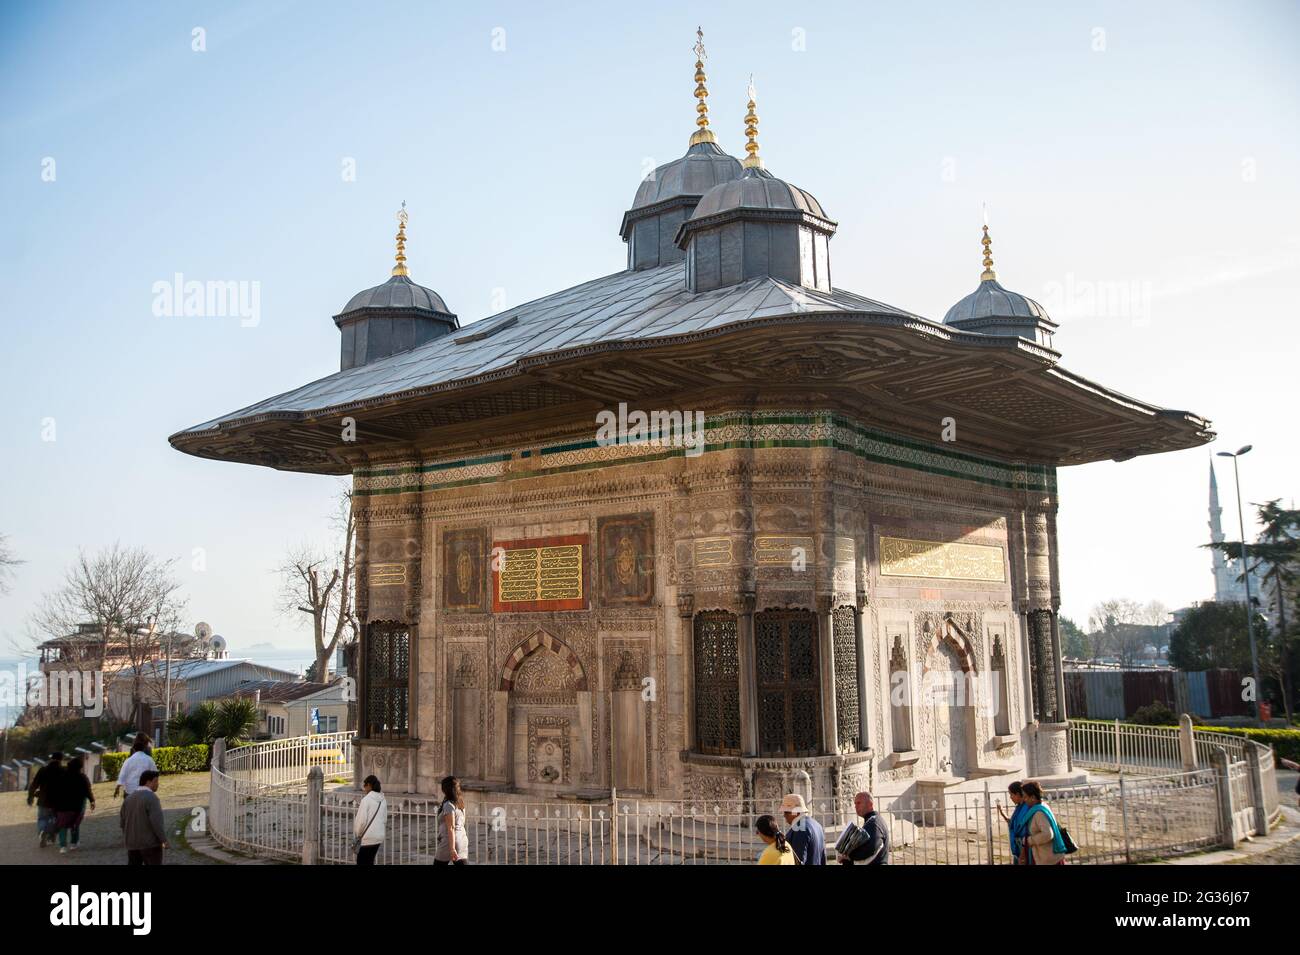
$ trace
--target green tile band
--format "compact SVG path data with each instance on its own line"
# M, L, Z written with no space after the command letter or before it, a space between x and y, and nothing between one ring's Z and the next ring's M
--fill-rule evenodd
M867 428L835 412L772 412L728 412L705 418L704 454L728 450L831 447L869 461L1006 489L1056 493L1056 468L1050 465L1010 464ZM411 462L357 470L355 474L355 492L364 496L445 489L599 468L651 462L685 455L686 448L651 445L652 437L638 444L602 445L594 439L568 441L540 447L532 446L471 458L464 457L420 464ZM537 467L508 474L508 462L525 459L537 462Z

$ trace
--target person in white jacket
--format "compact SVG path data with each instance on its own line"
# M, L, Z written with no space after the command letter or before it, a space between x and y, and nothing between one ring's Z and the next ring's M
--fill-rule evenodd
M377 854L385 838L386 805L380 781L375 775L369 775L363 782L363 790L365 794L359 804L354 820L354 833L358 865L373 865Z

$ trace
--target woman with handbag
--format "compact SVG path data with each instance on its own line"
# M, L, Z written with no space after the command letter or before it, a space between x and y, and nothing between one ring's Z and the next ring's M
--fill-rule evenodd
M354 820L354 838L352 846L358 865L374 865L376 856L384 840L386 817L386 804L379 779L371 774L363 782L364 795L359 804Z
M1061 828L1051 810L1043 801L1043 794L1038 782L1029 781L1022 783L1022 793L1028 808L1022 824L1024 835L1022 842L1022 863L1037 866L1050 865L1063 865L1068 850Z

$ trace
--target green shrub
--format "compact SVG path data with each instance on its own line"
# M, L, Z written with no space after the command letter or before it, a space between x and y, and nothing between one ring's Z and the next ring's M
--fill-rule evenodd
M151 754L161 774L169 774L201 771L207 768L209 757L209 748L205 743L183 746L155 748ZM101 764L106 779L116 781L122 764L130 754L123 752L104 753Z
M1235 727L1203 726L1199 725L1193 728L1200 731L1208 731L1245 738L1264 745L1272 745L1277 756L1300 762L1300 729L1239 728Z
M1179 722L1179 717L1168 705L1162 702L1153 702L1137 709L1130 718L1129 722L1141 725L1164 726L1177 726Z

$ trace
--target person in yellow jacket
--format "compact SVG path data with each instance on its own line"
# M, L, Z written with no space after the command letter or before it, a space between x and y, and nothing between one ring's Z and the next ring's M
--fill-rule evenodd
M759 865L794 865L798 864L793 850L787 841L773 815L764 815L759 817L756 823L756 832L765 845L758 861Z

